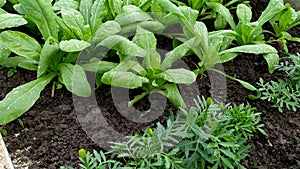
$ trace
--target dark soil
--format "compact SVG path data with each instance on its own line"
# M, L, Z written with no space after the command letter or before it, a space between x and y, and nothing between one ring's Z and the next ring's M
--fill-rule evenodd
M77 152L81 147L87 150L102 149L86 134L81 125L90 122L76 109L78 103L84 105L85 109L80 109L80 112L93 112L94 105L88 106L83 100L73 101L72 94L65 89L55 90L55 96L51 97L52 84L46 87L37 103L25 114L20 118L24 123L25 129L16 121L4 126L8 131L6 143L13 160L18 163L29 163L29 168L58 168L63 165L77 166L79 162ZM299 112L294 112L286 111L283 113L279 113L276 108L272 108L270 103L261 100L251 101L247 97L250 93L239 84L230 80L226 80L226 88L227 96L226 101L237 104L247 102L256 107L258 111L262 112L261 119L265 125L265 129L269 136L267 137L257 133L254 136L249 142L251 146L250 152L248 156L243 162L246 168L273 169L281 169L285 168L298 169L300 165L300 121ZM112 94L110 94L119 90L114 91L108 86L103 86L100 91L96 90L97 103L104 117L111 126L120 133L127 134L133 134L141 131L148 126L155 126L156 121L164 122L164 116L168 116L169 112L175 108L166 103L166 107L158 118L150 123L146 122L139 123L129 120L120 115L114 104ZM258 81L259 77L269 80L275 79L283 76L281 72L274 72L271 76L267 70L267 66L262 56L245 55L241 55L232 62L227 63L223 65L225 72L230 75L254 84ZM6 77L8 70L4 68L0 70L0 99L2 100L8 92L15 87L35 79L36 75L35 72L20 70L11 78ZM205 76L197 79L200 95L211 96L214 91L210 88L215 77L209 76ZM263 1L253 0L251 4L254 14L254 20L257 19L263 9L265 8L268 1L264 0ZM140 110L145 110L149 108L148 99L144 99L135 107ZM291 53L295 53L300 52L300 44L292 43L288 43L289 48ZM290 33L295 36L300 37L300 26L291 30ZM278 45L274 43L274 47L282 51ZM150 113L159 110L151 109ZM196 63L198 60L189 60ZM123 111L124 107L118 107ZM106 139L104 134L102 141ZM219 84L219 86L224 86L224 84ZM25 168L21 166L17 168Z

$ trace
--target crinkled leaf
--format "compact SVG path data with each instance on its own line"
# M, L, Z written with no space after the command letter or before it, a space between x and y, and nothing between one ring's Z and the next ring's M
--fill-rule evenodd
M61 10L62 17L65 24L81 39L83 39L84 35L83 31L84 23L84 19L80 12L74 9L66 7L63 7Z
M49 35L55 38L56 39L58 39L58 33L57 26L55 21L56 15L53 11L52 8L52 3L51 5L52 0L22 0L21 2L21 6L24 11L25 11L27 16L36 24L40 31L43 36L44 40L48 39Z
M0 125L4 125L16 119L30 109L39 98L41 92L45 87L55 76L55 74L49 74L49 75L41 77L35 80L17 87L10 91L2 101L0 101Z
M170 82L172 82L178 84L190 84L196 81L196 75L191 71L181 68L179 69L169 69L157 75L157 76L166 80Z
M90 23L92 32L95 32L98 28L102 22L102 21L108 13L108 8L105 0L95 0L92 6L91 12Z
M51 37L49 37L46 41L41 51L40 58L38 66L37 75L37 77L39 77L44 74L47 70L49 65L50 65L50 61L59 50L59 45L57 40Z
M140 27L137 28L137 32L135 35L133 39L133 42L142 48L146 50L143 51L146 53L144 59L143 64L146 69L150 68L154 68L158 69L160 66L160 56L158 52L157 54L156 47L156 39L153 33L144 29Z
M6 14L1 14L0 17L0 29L16 27L27 24L27 21L21 16L16 14L4 13Z
M65 7L73 9L78 9L79 3L77 1L73 0L58 0L60 1L56 1L53 6L53 10L55 11L59 11L64 7Z
M148 83L149 81L147 78L139 76L131 72L109 71L111 72L106 72L102 77L101 81L106 84L109 84L113 86L122 87L126 88L133 89L140 87L144 84L142 83Z
M74 65L67 63L62 63L64 64L60 64L58 68L59 68L61 75L63 84L65 85L67 89L73 93L78 96L85 97L87 97L91 95L91 88L89 83L87 80L86 75L83 68L82 67L78 65Z
M244 23L250 23L250 22L252 18L252 12L250 8L244 4L239 4L237 7L237 14L239 21L239 22Z
M82 40L73 39L69 40L61 41L59 44L59 46L62 51L69 52L76 52L81 51L90 46L90 43L87 42Z
M30 59L37 60L39 59L40 51L41 51L41 47L40 45L35 39L24 33L16 31L12 31L8 30L10 31L5 31L0 34L0 40L4 46L5 46L11 50L13 52L19 55Z

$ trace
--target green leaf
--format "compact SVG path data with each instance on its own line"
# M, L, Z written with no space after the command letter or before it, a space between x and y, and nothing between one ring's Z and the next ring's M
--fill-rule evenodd
M172 166L171 165L168 157L166 156L164 156L165 160L165 168L168 169Z
M79 10L83 17L85 21L85 24L90 24L91 9L92 7L92 0L82 0L80 1Z
M276 67L279 63L279 55L276 53L267 53L269 54L264 54L263 56L266 61L267 61L269 73L273 73Z
M142 86L144 82L145 83L148 83L149 81L147 78L139 76L131 72L125 72L113 71L109 71L111 72L106 72L102 77L101 81L106 84L109 84L113 86L121 87L125 88L134 89Z
M38 64L38 62L34 60L26 58L19 56L17 56L13 57L9 57L0 64L6 67L12 67L14 68L19 65L23 63L24 64Z
M0 125L4 125L18 118L19 117L31 108L35 102L39 99L41 91L45 88L45 87L55 76L55 74L49 74L49 75L38 78L38 79L22 85L15 88L7 94L5 98L1 101L0 102Z
M150 68L154 68L158 69L160 66L160 55L157 53L156 48L156 39L153 33L144 29L140 27L137 27L137 32L134 37L132 41L139 46L144 49L145 49L144 52L146 53L144 59L143 64L146 69Z
M193 47L197 46L199 43L199 41L195 38L193 38L186 41L182 44L178 46L171 51L166 54L166 56L161 65L161 69L164 70L165 70L171 67L173 63L180 59Z
M95 60L97 61L93 61L90 63L86 63L88 64L80 65L87 71L96 72L102 74L111 70L117 66L119 64L115 63L106 61Z
M249 83L239 79L235 79L236 81L240 83L243 87L251 91L257 91L257 88L252 85Z
M286 10L283 11L285 11L280 17L279 24L281 32L287 31L289 28L289 24L292 23L292 11L288 3L286 6Z
M267 44L252 44L248 45L245 45L232 48L225 50L219 53L221 55L227 53L245 53L260 54L273 53L277 53L277 50L273 47Z
M84 23L84 19L80 12L76 10L71 8L63 7L61 11L62 17L65 24L75 33L78 38L83 39L84 35L83 31Z
M41 51L40 58L38 66L37 75L38 78L44 74L47 70L50 63L50 61L53 57L59 50L59 45L57 40L51 37L49 37L46 41L44 46L43 47Z
M270 0L267 7L266 8L262 13L257 21L258 21L258 23L257 27L260 27L265 23L270 20L274 16L278 13L282 11L282 10L286 8L285 7L282 0Z
M176 14L180 16L183 16L182 12L181 12L177 6L170 1L168 0L157 0L157 1L162 8L163 9Z
M21 2L21 6L24 10L27 16L36 24L40 31L43 36L44 40L48 39L49 35L56 39L58 39L58 32L55 20L56 16L52 9L52 3L51 5L52 0L22 0Z
M6 2L6 0L0 0L0 7L2 7Z
M245 24L246 23L250 23L250 22L252 18L252 12L250 8L244 4L239 4L237 7L237 14L239 21L240 22Z
M16 27L27 24L27 21L21 16L16 14L4 13L6 14L1 14L0 17L0 29Z
M131 59L131 58L127 58L120 63L118 65L114 70L115 71L125 71L123 72L130 70L131 70L139 74L139 75L146 76L147 74L146 70L140 65L138 61L134 60Z
M230 158L232 159L236 159L236 155L231 152L231 151L223 149L220 149L220 151Z
M5 61L11 53L11 51L5 46L1 43L0 44L0 65L1 63L1 62Z
M224 17L224 18L229 24L231 28L231 29L235 30L236 29L236 25L230 12L227 8L220 3L214 2L207 2L206 4L210 7L214 9L220 14Z
M169 99L171 103L177 107L180 107L185 108L186 106L184 101L178 89L176 84L166 84L162 87L167 90L163 93L168 99Z
M194 10L189 7L185 6L180 6L178 7L181 12L189 22L193 25L194 25L198 17L199 13L197 10Z
M170 82L172 82L178 84L190 84L196 81L196 75L191 71L181 68L179 69L169 69L157 75L160 78L162 78Z
M97 30L94 34L91 40L92 43L97 43L112 35L113 35L121 31L121 27L117 22L113 21L106 21L105 23L101 24Z
M285 7L282 0L270 0L267 7L266 8L262 13L257 21L257 25L250 34L249 36L252 37L252 36L257 34L257 32L259 32L263 24L264 24L270 20L278 13L282 11Z
M77 65L73 65L68 63L62 63L64 64L60 64L58 68L59 68L61 75L63 84L65 85L67 89L73 93L78 96L85 97L89 97L91 94L91 88L89 83L87 80L84 70L81 66Z
M102 22L102 21L108 13L108 10L107 5L105 0L95 0L92 6L91 12L90 23L92 31L93 32L95 32L98 28Z
M132 24L138 22L144 21L153 20L151 16L147 13L143 11L139 8L135 6L131 5L127 5L125 6L124 6L122 11L124 11L124 12L118 15L115 20L121 25L125 25Z
M234 169L234 168L230 161L226 158L222 156L221 155L221 159L226 166L232 169Z
M139 27L140 27L153 32L159 32L163 30L164 30L165 26L161 23L157 21L153 21L149 20L149 21L138 22L131 24L123 26L122 27L122 31L121 29L120 34L125 34L129 32L135 32L138 26Z
M98 46L104 46L108 48L108 49L112 49L116 50L122 54L126 56L135 56L144 57L144 50L134 43L128 39L122 36L118 35L113 35L108 37L99 43ZM122 61L125 58L121 58Z
M236 53L226 53L220 56L220 62L223 63L233 60L234 58L238 56L238 54Z
M30 59L37 60L39 59L41 48L40 44L33 38L21 32L16 31L12 31L8 30L9 31L5 31L0 34L0 40L4 46L5 46L13 52L19 55Z
M55 11L59 11L64 7L65 7L73 9L78 9L79 3L77 1L73 0L59 0L58 2L57 0L53 6L53 10Z
M224 29L226 28L227 24L227 23L225 19L222 15L218 14L216 20L214 21L214 25L217 30Z
M72 39L70 40L61 41L59 44L59 46L62 51L69 52L76 52L81 51L90 46L90 42L89 44L88 42L81 40Z

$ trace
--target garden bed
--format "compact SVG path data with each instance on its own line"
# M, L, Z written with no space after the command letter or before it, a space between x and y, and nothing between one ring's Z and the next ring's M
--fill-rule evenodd
M37 103L25 114L20 118L24 123L23 127L17 120L4 126L8 133L5 137L7 147L12 159L15 168L46 168L53 169L62 166L78 166L79 161L78 156L78 150L83 147L85 150L102 149L88 137L77 120L77 115L74 109L72 94L64 88L55 91L54 97L51 97L52 84L46 87ZM258 133L255 133L253 138L249 141L251 148L247 158L241 163L247 168L257 168L261 169L270 168L286 168L295 169L299 168L300 164L299 156L300 152L300 121L299 112L294 112L285 110L282 114L268 102L260 100L253 101L248 99L249 90L247 90L238 83L227 79L227 97L225 101L236 104L245 103L249 102L253 106L261 113L261 122L266 125L264 128L268 135L268 137ZM261 77L266 81L273 80L284 76L283 72L276 71L272 74L268 73L267 64L262 56L258 56L246 54L240 55L231 62L223 64L225 73L253 84ZM96 92L97 101L105 117L114 128L124 134L132 134L140 132L149 126L154 127L156 122L165 122L163 117L150 123L138 124L125 119L120 115L114 106L109 86L105 86L101 88L101 92ZM9 69L4 68L0 70L0 101L4 98L6 94L15 87L35 79L37 72L27 71L20 69L10 78L6 77ZM197 80L200 94L209 98L210 82L208 76ZM268 1L257 1L255 0L251 2L254 19L257 19L261 12L266 6ZM295 54L300 51L300 43L288 43L289 52ZM300 28L299 26L289 31L293 36L300 37ZM283 51L275 42L273 45L279 52L280 56L284 56ZM187 64L193 66L193 62L197 63L197 60L190 59L186 60ZM139 104L141 110L147 103L143 99ZM160 43L162 48L168 48L168 45ZM166 116L169 110L174 108L170 107L165 112ZM267 24L266 28L270 29Z

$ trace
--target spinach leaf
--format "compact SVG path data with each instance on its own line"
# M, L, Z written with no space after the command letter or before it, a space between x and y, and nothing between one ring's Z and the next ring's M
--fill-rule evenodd
M75 95L83 97L87 97L91 95L91 88L89 83L87 80L84 70L81 66L68 63L63 63L57 66L61 74L62 82L70 92L74 93Z
M56 15L53 11L52 8L52 3L51 5L52 0L22 0L21 2L21 6L24 11L29 18L36 24L40 31L43 36L44 40L47 40L49 36L51 36L56 39L58 39L58 33L57 26L55 21Z
M45 88L45 86L56 76L53 73L39 78L35 80L17 87L10 91L2 101L0 101L0 125L3 125L8 123L18 118L19 117L31 108L35 102L39 99L41 91Z
M103 19L104 19L108 12L108 10L107 5L105 0L95 0L92 6L91 13L90 22L90 26L93 33L96 31L101 24Z
M81 51L90 46L90 42L89 44L88 42L81 40L72 39L70 40L61 41L59 44L59 46L62 51L69 52L76 52Z
M27 21L21 16L16 14L4 13L5 14L0 14L0 29L2 29L16 27L27 24Z
M41 47L39 43L33 38L26 34L21 32L8 30L8 31L1 32L0 37L0 39L1 43L11 51L21 56L25 57L29 59L36 60L36 61L39 60L39 56L41 51Z
M51 59L53 59L53 57L59 50L59 46L58 42L55 38L51 37L49 37L46 41L41 51L40 58L38 66L37 75L38 78L42 76L47 70L51 62Z

